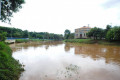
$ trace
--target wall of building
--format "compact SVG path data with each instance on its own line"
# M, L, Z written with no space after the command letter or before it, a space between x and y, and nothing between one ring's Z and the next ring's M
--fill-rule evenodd
M90 29L91 28L86 28L85 27L81 28L75 29L75 38L87 38L86 32L87 33ZM82 34L82 37L79 36Z

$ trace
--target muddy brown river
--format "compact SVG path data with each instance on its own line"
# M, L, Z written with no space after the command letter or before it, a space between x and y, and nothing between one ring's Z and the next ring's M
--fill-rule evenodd
M93 44L83 44L67 43L55 41L53 42L34 42L26 43L14 44L10 45L13 50L13 57L18 60L23 64L25 65L24 67L25 71L21 74L21 76L19 80L120 80L120 47L118 46L103 45Z

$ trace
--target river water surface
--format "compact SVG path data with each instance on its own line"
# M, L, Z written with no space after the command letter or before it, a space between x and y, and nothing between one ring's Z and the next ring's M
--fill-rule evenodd
M79 44L67 43L59 42L55 41L57 42L36 42L26 43L16 44L12 44L11 47L13 50L13 57L18 60L20 61L20 63L24 64L25 71L22 74L19 80L120 80L120 47L116 46L103 45L93 44Z

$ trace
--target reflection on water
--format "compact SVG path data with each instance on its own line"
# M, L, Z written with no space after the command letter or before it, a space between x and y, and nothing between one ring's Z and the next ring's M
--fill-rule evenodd
M22 63L25 65L25 70L22 75L21 74L20 80L120 80L120 47L114 46L109 46L93 44L77 44L69 43L57 42L50 41L52 42L37 42L27 43L15 44L11 45L11 47L13 50L13 57L17 59Z
M79 54L84 56L88 56L95 60L97 59L104 58L106 62L107 63L112 62L119 63L120 65L120 47L114 46L99 45L97 44L93 45L89 44L84 44L80 45L79 43L78 47L75 43L74 46L75 44L74 48L75 46L75 54Z

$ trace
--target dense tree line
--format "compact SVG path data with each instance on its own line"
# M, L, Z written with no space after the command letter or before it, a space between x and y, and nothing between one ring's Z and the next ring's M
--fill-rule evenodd
M87 34L87 35L89 38L98 39L105 39L109 41L120 41L120 26L117 26L111 27L111 25L107 25L106 28L106 29L99 28L95 27L90 30Z
M22 30L17 28L13 28L5 27L0 26L0 32L6 32L6 36L8 37L21 38L26 38L37 39L35 38L40 39L49 39L58 40L62 40L63 39L63 35L61 34L57 34L45 32L30 32L26 30Z

